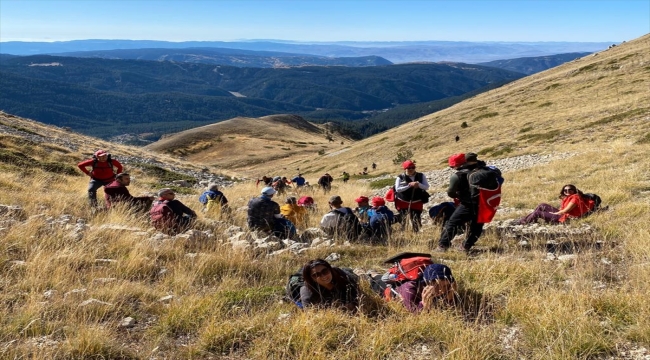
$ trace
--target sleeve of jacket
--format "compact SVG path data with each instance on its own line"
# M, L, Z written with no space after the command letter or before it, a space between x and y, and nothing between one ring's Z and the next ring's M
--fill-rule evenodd
M401 178L399 176L396 178L395 185L395 191L400 193L410 189L410 186L408 184L408 182L403 182Z
M447 190L447 195L452 198L458 198L458 196L459 178L457 174L453 174L450 178L450 181L449 186Z
M91 166L94 160L93 159L89 159L81 162L77 165L80 170L87 175L90 176L90 171L86 168L89 166Z
M422 174L422 180L419 185L419 188L423 190L428 190L430 186L427 179L425 174L423 172Z
M115 168L116 174L122 173L123 171L123 165L116 159L112 159L112 163Z

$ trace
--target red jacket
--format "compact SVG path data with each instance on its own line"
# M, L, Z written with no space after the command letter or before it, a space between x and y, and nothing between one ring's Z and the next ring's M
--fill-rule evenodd
M130 193L127 188L116 180L108 184L104 188L106 207L110 208L112 204L125 201L132 201L134 198Z
M105 182L113 181L115 178L115 174L121 173L123 169L122 164L115 159L111 160L113 167L106 161L105 162L97 161L93 170L92 166L95 161L94 159L90 159L79 163L78 166L80 170L93 179ZM90 170L87 168L90 167Z

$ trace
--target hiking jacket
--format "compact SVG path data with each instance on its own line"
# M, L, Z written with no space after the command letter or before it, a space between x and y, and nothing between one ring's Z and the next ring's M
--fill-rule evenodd
M478 203L477 199L473 198L470 189L468 178L468 173L477 168L486 166L485 161L478 161L474 164L464 164L460 166L457 172L450 177L450 182L447 193L449 197L459 199L460 203L466 206L476 206Z
M405 173L401 174L396 178L395 185L395 206L397 210L409 209L412 210L423 210L424 205L421 201L422 192L426 192L429 188L429 185L425 175L422 173L416 172L413 176L409 176ZM417 188L412 188L407 184L414 181L419 181L419 184Z
M121 202L132 201L134 198L130 193L127 187L115 180L109 184L104 187L105 201L107 208L110 208L112 204L115 204Z
M305 185L305 181L306 181L304 177L298 177L298 176L291 179L292 182L296 184L297 187L301 187Z
M122 164L115 159L110 159L113 166L107 161L97 161L93 169L93 165L96 160L90 159L82 162L78 163L78 168L87 175L91 177L92 179L101 181L106 182L115 180L115 174L118 174L122 172L123 168ZM87 168L90 167L90 170Z
M186 206L181 202L175 199L167 202L167 204L173 212L175 214L176 218L181 218L185 215L190 216L188 217L193 218L197 216L195 212L190 208ZM163 199L159 199L159 201L163 201Z
M280 207L281 214L295 225L300 225L304 224L304 221L307 213L307 209L303 207L296 204L285 204Z
M559 222L564 222L571 218L578 218L582 216L591 210L590 205L588 201L578 194L572 194L562 199L560 210L565 209L571 203L577 204L572 210L567 213L561 215Z
M280 206L270 198L264 196L260 196L250 200L248 204L248 211L247 224L250 229L257 229L265 231L271 231L274 227L277 217L281 217Z
M323 187L330 187L333 180L332 176L326 176L324 175L320 177L318 181L318 184Z

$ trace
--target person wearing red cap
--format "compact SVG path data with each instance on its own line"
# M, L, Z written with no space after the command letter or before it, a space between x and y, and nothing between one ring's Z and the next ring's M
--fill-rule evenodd
M97 190L102 187L109 184L115 180L115 175L123 172L123 166L117 159L111 159L110 154L106 151L102 150L98 150L93 154L92 158L78 163L78 168L91 178L88 188L88 197L91 208L97 208Z
M361 196L355 199L356 204L357 202L357 206L354 210L354 211L359 219L362 223L367 223L369 219L368 212L368 211L371 207L369 203L369 198L365 196Z
M477 154L473 153L455 154L449 157L449 166L458 171L451 176L447 193L449 197L459 200L460 204L456 208L444 227L441 234L436 251L445 251L451 246L451 242L458 232L457 230L469 222L469 230L465 242L458 247L466 252L475 244L482 233L483 227L483 223L478 223L478 216L479 206L478 195L474 195L471 191L468 179L468 175L471 171L480 167L485 167L486 163L477 159Z
M403 227L407 218L410 218L412 226L414 232L418 232L421 225L421 214L423 210L424 202L428 201L428 195L427 191L429 187L426 177L423 173L416 172L416 166L413 161L407 160L402 163L402 167L405 172L396 178L395 187L395 206L401 216Z
M383 197L378 196L373 198L371 202L372 208L368 210L369 220L369 226L371 233L371 241L374 242L387 243L389 237L391 233L391 226L394 221L394 213L389 208L385 206L385 201Z

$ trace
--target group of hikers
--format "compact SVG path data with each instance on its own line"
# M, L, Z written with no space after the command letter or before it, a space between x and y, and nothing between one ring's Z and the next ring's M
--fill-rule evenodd
M312 259L288 280L287 294L300 308L319 307L334 307L354 312L359 306L359 276L366 276L373 290L385 300L399 300L410 312L417 313L437 305L454 306L457 302L457 285L449 266L433 263L429 254L403 253L385 261L393 265L385 274L355 274L351 269L334 267L324 259ZM328 201L329 211L320 219L320 227L328 236L352 242L363 242L373 244L386 244L391 236L393 223L416 232L420 230L424 206L429 200L428 190L430 186L424 173L418 172L414 161L406 160L401 165L403 172L396 177L394 184L384 196L360 196L355 199L356 207L346 207L340 195L331 195ZM438 204L428 209L429 217L442 228L438 242L431 241L429 245L432 250L440 252L447 251L456 235L465 232L464 241L456 246L459 250L467 252L475 245L482 233L484 224L492 220L500 201L501 187L504 181L498 168L488 166L474 152L449 156L448 163L453 172L446 193L453 200ZM175 198L175 192L169 188L159 189L156 196L133 197L127 189L131 182L131 175L124 171L123 165L106 151L98 149L91 159L78 163L79 169L89 176L88 201L92 208L97 208L97 189L104 187L106 209L123 203L132 210L149 214L151 223L156 229L171 234L178 234L192 227L198 214ZM307 227L309 218L315 214L318 208L311 196L288 196L282 206L273 200L277 194L284 194L291 184L297 190L310 184L299 174L290 180L285 177L264 177L256 182L265 184L259 195L248 202L247 223L250 230L276 236L282 239L297 237L297 227ZM583 217L598 209L601 201L597 195L584 193L570 183L562 187L559 196L561 203L559 208L542 203L531 213L513 222L522 226L542 220L551 224L565 223L570 219ZM229 212L228 200L216 184L210 184L198 198L205 211L218 211L222 214ZM329 193L333 178L326 173L318 179L319 186ZM385 205L387 201L395 203L396 214Z

